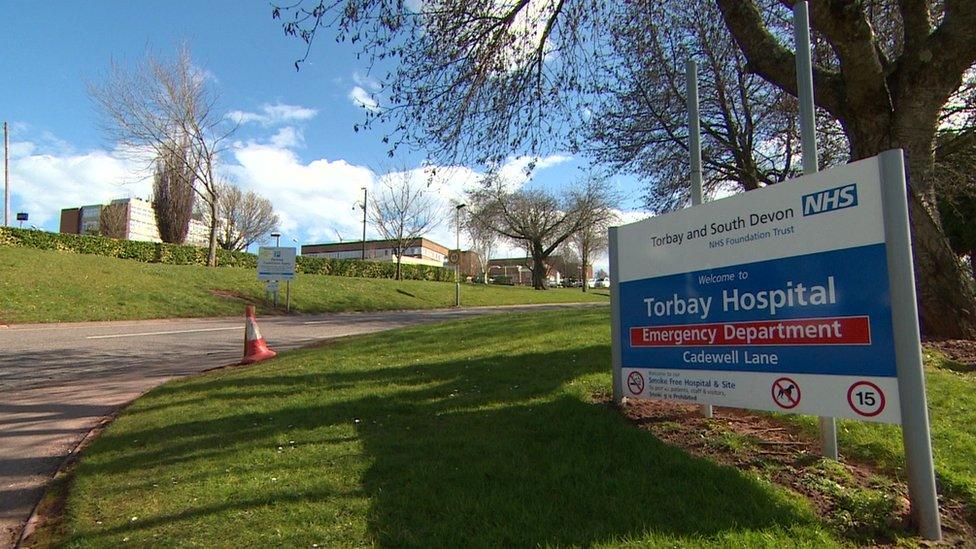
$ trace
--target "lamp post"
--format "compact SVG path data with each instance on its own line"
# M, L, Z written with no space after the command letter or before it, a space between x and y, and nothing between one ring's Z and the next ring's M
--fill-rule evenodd
M367 210L367 188L362 186L361 190L363 191L364 195L362 207L363 209L363 220L362 243L362 254L361 259L365 261L366 251L366 232Z
M280 242L281 233L277 232L273 232L269 235L274 238L275 238L276 242L275 246L279 248Z
M455 297L455 306L460 308L460 291L459 270L461 259L460 241L459 237L460 229L460 212L467 204L458 204L456 207L456 239L457 261L455 264L455 284L456 288Z

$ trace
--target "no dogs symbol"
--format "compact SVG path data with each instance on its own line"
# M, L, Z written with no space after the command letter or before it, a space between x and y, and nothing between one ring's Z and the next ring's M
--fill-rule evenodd
M633 395L638 395L642 393L644 389L644 380L642 375L638 371L633 371L628 375L627 382L628 387L630 391Z
M789 377L781 377L772 384L771 394L774 401L778 406L784 409L791 409L795 407L799 404L801 396L800 389L797 383Z

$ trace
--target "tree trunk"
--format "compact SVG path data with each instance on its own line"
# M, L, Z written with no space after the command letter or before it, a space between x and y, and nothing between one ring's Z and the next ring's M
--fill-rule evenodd
M216 197L213 192L209 194L211 199L209 204L210 216L209 239L209 248L208 252L207 265L211 267L217 266L216 255L217 257L217 226L218 222L217 201Z
M531 271L533 288L537 290L543 290L547 289L546 284L546 267L544 262L545 258L541 245L537 246L533 245L531 250L533 262Z
M397 255L396 267L395 272L395 280L399 281L402 277L401 268L401 263L402 253L401 255Z
M915 193L910 194L910 207L917 292L921 331L927 335L955 339L972 339L976 333L976 301L973 296L973 289L955 253L950 249L946 237Z
M970 273L975 283L976 281L976 247L975 247L969 251L969 262L971 273Z
M581 272L582 284L582 292L587 292L587 270L588 254L584 247L581 254L581 260L582 268Z
M895 129L887 125L881 126L862 121L844 123L851 143L851 156L856 159L869 157L891 148L902 147L905 151L912 238L920 328L924 335L957 339L976 339L976 296L957 257L952 251L940 223L933 196L934 182L934 156L932 147L935 137L934 126L930 131L917 127L905 128L913 123L914 118L894 121Z

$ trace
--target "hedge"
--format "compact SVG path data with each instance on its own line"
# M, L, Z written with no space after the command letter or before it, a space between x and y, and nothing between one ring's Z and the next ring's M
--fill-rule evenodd
M0 245L4 245L96 255L154 263L181 265L206 265L207 248L194 246L114 239L100 236L57 233L43 231L0 227ZM371 278L394 278L396 263L352 260L343 260L299 256L295 265L298 273ZM453 271L446 268L421 265L401 265L403 279L442 281L453 281ZM219 266L256 269L258 257L254 254L217 249L217 262Z

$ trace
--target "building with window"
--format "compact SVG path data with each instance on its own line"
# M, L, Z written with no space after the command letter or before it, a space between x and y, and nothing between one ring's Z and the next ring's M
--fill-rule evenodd
M533 264L532 257L522 257L518 258L508 258L492 259L488 260L489 278L497 283L520 285L532 285L532 279L531 268ZM559 254L550 255L546 262L546 276L549 286L559 286L570 281L574 282L580 279L580 268L578 263L572 264L567 263ZM586 278L592 278L592 265L588 265L586 274Z
M425 238L418 238L413 240L404 248L402 262L406 264L420 264L434 266L444 266L448 259L449 248ZM362 241L302 245L301 250L302 256L340 259L362 259L364 245ZM396 261L395 240L366 240L365 245L365 259L373 261Z
M104 209L109 206L124 208L123 238L128 240L161 242L152 203L136 198L115 199L108 204L98 204L62 209L60 221L60 233L100 235L101 217ZM206 224L196 219L191 219L185 244L199 246L207 246L209 242L209 231Z

